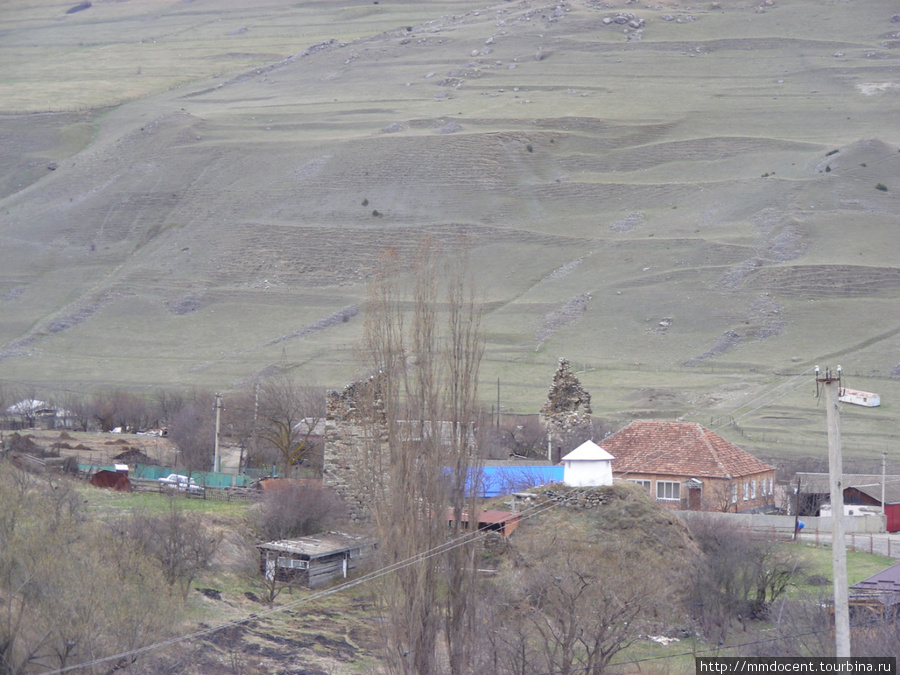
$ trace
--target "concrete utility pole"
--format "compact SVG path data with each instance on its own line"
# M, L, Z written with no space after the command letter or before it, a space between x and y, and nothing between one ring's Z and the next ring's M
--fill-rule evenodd
M816 381L824 386L827 421L827 429L829 452L830 493L832 509L832 547L834 591L835 643L837 657L850 657L850 638L848 588L846 562L846 552L844 532L844 504L843 500L840 410L838 403L842 368L839 364L834 375L828 368L823 375L816 365Z
M219 393L215 393L215 409L216 413L215 426L214 456L213 471L218 473L220 470L219 436L220 428L220 415L222 407L222 395Z

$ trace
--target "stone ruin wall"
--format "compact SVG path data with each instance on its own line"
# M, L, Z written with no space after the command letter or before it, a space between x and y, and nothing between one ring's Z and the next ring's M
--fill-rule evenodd
M583 387L578 379L572 371L568 360L560 357L558 367L554 375L547 400L540 410L539 417L541 423L547 431L554 449L554 459L559 459L555 455L561 452L564 454L574 448L563 448L560 444L568 437L589 431L592 425L591 414L591 395Z
M371 378L353 383L340 392L332 391L326 397L326 409L323 484L334 489L345 502L351 522L358 524L366 523L371 519L372 483L366 460L366 450L376 443L387 443L387 427L383 414L383 402L380 395L380 383L376 377Z
M372 488L373 477L366 461L366 450L373 448L373 444L386 444L388 431L384 411L380 378L373 377L350 384L341 392L331 391L326 398L326 411L323 483L340 494L347 506L351 522L361 524L371 521ZM540 410L539 419L551 436L555 454L573 449L560 447L565 439L575 433L582 433L591 427L591 397L574 374L567 359L561 358L548 394L548 400Z

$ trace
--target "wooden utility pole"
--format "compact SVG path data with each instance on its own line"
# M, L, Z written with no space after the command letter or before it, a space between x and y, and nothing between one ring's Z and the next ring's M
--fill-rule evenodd
M216 410L215 427L214 454L213 472L220 472L219 434L220 430L220 414L222 407L222 395L219 393L215 393L215 412Z
M824 389L827 420L827 429L829 453L830 494L832 510L832 554L834 585L834 608L836 657L850 657L850 639L848 589L844 529L844 504L843 500L840 410L838 403L840 386L841 366L837 366L836 374L827 369L822 374L816 366L816 384L822 384Z

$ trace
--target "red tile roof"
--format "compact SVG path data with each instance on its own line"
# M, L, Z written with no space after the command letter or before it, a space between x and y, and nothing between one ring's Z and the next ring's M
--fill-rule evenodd
M636 421L601 442L601 446L615 458L612 463L613 472L618 475L625 473L639 473L694 477L731 478L761 473L775 469L697 423L655 421Z

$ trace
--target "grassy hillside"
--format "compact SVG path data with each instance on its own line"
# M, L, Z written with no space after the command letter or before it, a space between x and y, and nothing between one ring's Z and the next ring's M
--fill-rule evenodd
M77 14L50 0L13 0L0 7L0 134L0 378L88 390L101 386L197 385L231 389L274 362L291 363L307 379L338 388L357 374L353 348L361 330L366 284L380 248L410 249L426 233L441 242L468 235L488 305L483 397L493 403L500 378L502 408L523 413L540 408L558 356L569 358L594 396L595 413L614 422L657 416L730 423L720 432L763 456L823 454L825 414L812 397L811 366L843 364L849 386L880 392L881 409L845 411L846 454L872 460L896 444L900 379L900 278L895 251L900 173L895 6L885 0L857 3L799 0L767 6L747 1L638 7L620 0L603 3L356 2L352 4L259 2L98 2ZM633 13L639 29L615 22L622 12Z

